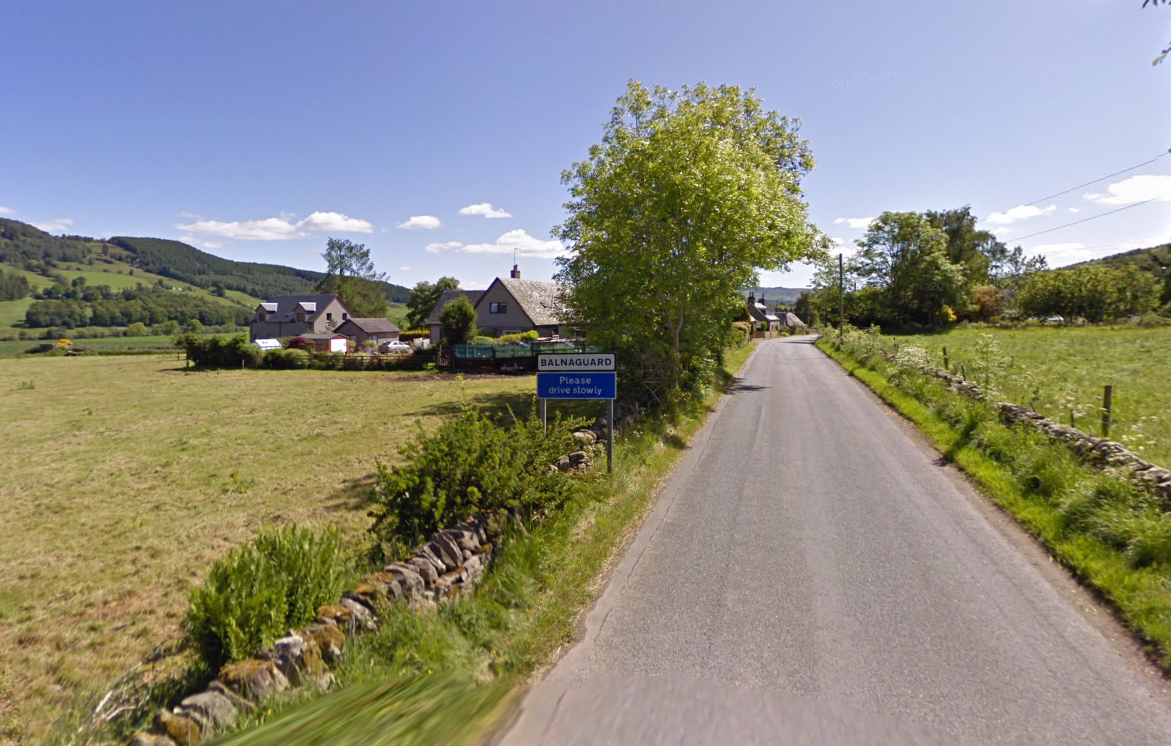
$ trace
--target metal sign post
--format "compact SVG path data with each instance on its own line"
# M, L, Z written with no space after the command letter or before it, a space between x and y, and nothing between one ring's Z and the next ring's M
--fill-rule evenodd
M613 353L572 353L538 355L537 394L543 427L547 432L547 399L583 400L608 400L607 435L607 472L612 474L614 416L614 401L616 397L617 385L615 367L615 357Z

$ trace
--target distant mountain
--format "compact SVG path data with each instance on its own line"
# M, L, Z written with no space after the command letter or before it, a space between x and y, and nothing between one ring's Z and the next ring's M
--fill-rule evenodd
M105 241L79 236L55 237L23 222L0 218L0 263L36 272L62 262L93 264L95 260L103 262L121 262L146 272L181 281L206 289L221 287L226 290L236 290L258 298L266 298L273 295L310 293L325 274L283 266L235 261L218 257L178 241L154 238L114 237ZM411 291L404 286L383 283L391 303L406 303Z
M753 291L758 299L764 297L765 301L770 303L779 302L790 305L794 304L802 292L808 291L807 288L763 287L756 287L741 291L746 298L749 290Z

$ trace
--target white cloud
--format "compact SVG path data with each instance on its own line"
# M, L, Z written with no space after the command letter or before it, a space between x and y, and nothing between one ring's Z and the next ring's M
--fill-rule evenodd
M220 241L202 239L192 236L182 236L179 240L184 243L206 249L217 249L224 248L225 244Z
M850 229L859 230L866 229L875 219L875 217L864 217L860 218L839 218L834 220L834 224L846 224Z
M995 212L989 215L983 222L993 225L1006 226L1024 220L1053 213L1057 210L1056 205L1051 205L1045 208L1041 208L1034 205L1019 205L1003 212Z
M203 218L203 216L199 214L184 211L177 214L176 217L199 220Z
M365 233L373 233L373 225L367 221L349 217L343 214L335 212L322 212L318 211L311 214L296 225L306 230L323 231Z
M413 268L408 266L401 266L398 268L400 272L401 271L408 272L413 271Z
M504 233L494 243L464 244L460 242L452 242L429 244L425 250L431 253L439 253L445 250L452 250L464 253L510 254L515 250L517 255L544 258L552 258L565 253L565 248L556 240L542 241L529 235L522 228Z
M70 229L74 224L74 220L67 218L60 218L32 224L37 228L48 233L63 233Z
M210 220L199 220L189 224L176 223L175 228L192 234L221 237L230 239L267 241L278 240L287 240L310 236L308 232L300 230L285 217L258 220L225 222Z
M1084 199L1110 205L1125 205L1134 204L1151 200L1162 201L1171 201L1171 175L1137 175L1109 185L1105 194L1084 194Z
M511 214L502 209L494 209L491 203L479 203L464 207L459 210L459 215L481 215L487 218L503 218L512 217Z
M412 216L406 221L398 225L399 228L410 230L426 229L428 230L438 228L442 226L441 222L437 217L425 215L420 216Z
M174 227L189 234L239 240L275 241L310 237L313 231L351 232L370 233L373 229L372 224L367 221L351 218L343 214L334 212L315 212L299 222L293 222L294 213L281 212L278 217L256 220L226 222L200 219L190 223L176 223ZM213 248L223 248L222 242Z
M1036 246L1029 250L1030 254L1035 255L1039 254L1045 256L1051 266L1058 266L1088 259L1093 257L1084 244L1079 242L1068 242L1064 243L1048 244Z
M1067 207L1067 212L1074 214L1078 213L1080 212L1079 208L1075 207L1069 207L1068 209Z
M2 206L0 206L0 215L14 215L17 213L14 209Z

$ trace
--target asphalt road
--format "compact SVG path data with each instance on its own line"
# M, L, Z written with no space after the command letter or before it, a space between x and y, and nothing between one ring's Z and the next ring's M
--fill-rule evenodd
M682 461L585 621L582 638L526 697L509 729L496 740L504 744L1078 744L1171 745L1171 688L1136 654L1132 643L1097 606L1011 523L966 484L915 432L804 338L774 340L761 345Z

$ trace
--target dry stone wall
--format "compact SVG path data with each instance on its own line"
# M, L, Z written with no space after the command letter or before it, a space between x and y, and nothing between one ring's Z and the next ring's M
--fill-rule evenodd
M224 665L216 678L204 691L185 698L175 708L159 710L149 731L136 733L129 746L191 746L235 729L240 714L293 688L313 687L326 691L333 685L332 667L344 657L347 640L363 631L377 629L377 609L386 602L401 601L420 609L434 609L438 604L471 591L483 577L496 552L500 534L490 516L476 516L435 534L404 561L392 563L341 597L336 603L318 608L315 622L276 641L271 649L259 651L254 658ZM573 433L578 450L561 457L550 469L557 471L584 470L592 466L592 455L607 424L601 417L590 428ZM618 423L630 424L637 413L637 406L626 407Z
M1110 470L1128 479L1135 484L1158 495L1166 509L1171 510L1171 470L1144 460L1117 442L1087 434L1077 429L1060 424L1026 407L1011 403L994 401L979 386L946 371L922 366L921 371L947 382L951 388L970 398L994 404L1005 422L1030 427L1055 441L1064 443L1083 460L1100 468Z

